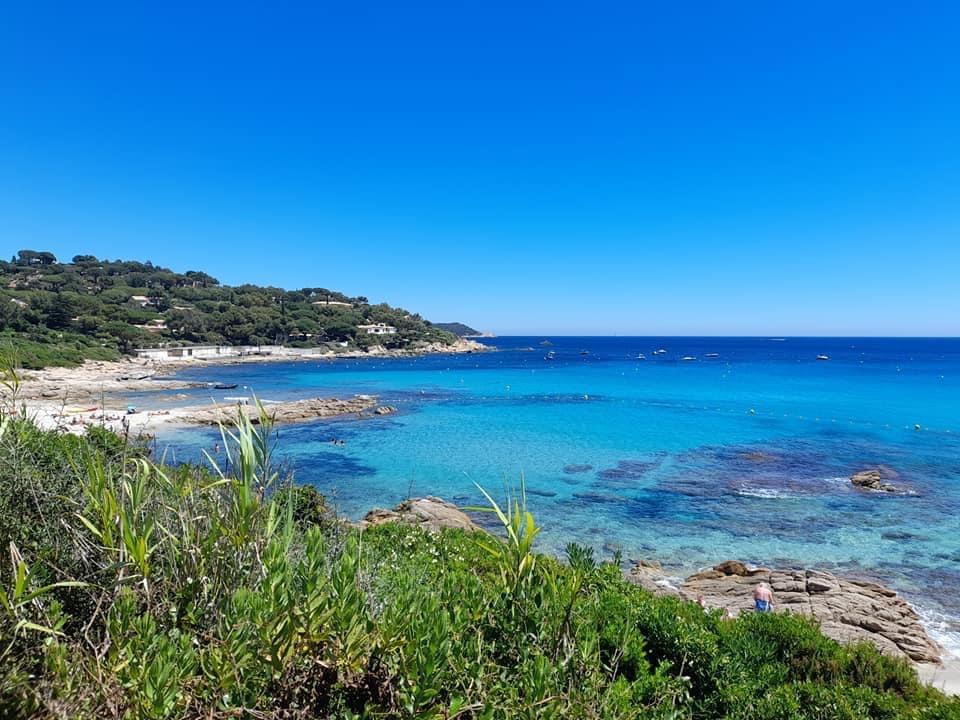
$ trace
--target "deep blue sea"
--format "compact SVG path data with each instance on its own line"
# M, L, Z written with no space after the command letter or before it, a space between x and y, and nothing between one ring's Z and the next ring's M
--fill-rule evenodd
M896 587L921 608L933 632L955 651L960 651L960 359L960 339L550 337L493 338L497 352L407 359L343 360L191 367L176 376L190 380L237 382L266 400L367 393L400 409L396 415L370 420L343 419L280 428L277 454L300 483L312 483L335 500L342 512L357 519L373 506L392 506L409 496L433 494L460 504L481 504L475 482L497 494L525 478L529 504L542 526L541 549L559 554L569 540L593 545L603 557L620 547L625 558L658 558L680 575L729 558L773 566L813 566L875 578ZM180 460L197 460L202 447L211 448L218 434L204 430L176 430L158 437L158 447ZM867 494L850 486L850 474L880 464L895 470L910 495ZM137 402L158 407L168 401L170 392L139 396ZM211 390L190 391L198 402L210 402ZM213 391L218 402L245 390Z

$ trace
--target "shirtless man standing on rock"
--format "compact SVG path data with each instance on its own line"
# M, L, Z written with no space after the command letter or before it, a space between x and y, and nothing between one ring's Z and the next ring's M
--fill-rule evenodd
M773 612L774 596L771 588L766 582L761 582L755 588L753 594L755 609L758 612Z

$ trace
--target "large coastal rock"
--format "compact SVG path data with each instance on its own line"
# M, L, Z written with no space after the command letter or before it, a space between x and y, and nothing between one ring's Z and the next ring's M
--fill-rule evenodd
M340 415L359 413L374 406L377 398L369 396L357 396L349 399L327 398L318 398L266 404L263 409L276 423L291 422L301 422ZM237 417L238 412L247 416L255 424L259 422L260 411L256 404L239 402L231 405L222 405L206 408L200 408L184 417L185 421L198 424L215 425L230 421Z
M363 528L393 522L398 522L421 527L432 532L445 528L456 528L472 531L481 529L467 515L454 505L436 497L428 496L427 497L408 500L398 505L393 510L379 509L371 510L357 526Z
M930 639L913 608L894 591L873 582L840 578L830 573L813 570L771 570L764 568L750 570L741 562L729 561L687 579L680 588L681 595L692 600L702 597L704 605L709 608L722 608L735 615L753 608L752 594L756 584L767 582L776 594L775 610L804 614L819 620L824 634L841 642L870 641L882 651L894 655L904 655L917 662L939 662L941 649Z
M886 481L890 479L896 479L897 473L885 467L878 467L858 472L851 476L851 483L855 486L862 489L874 491L895 493L901 490L895 485Z

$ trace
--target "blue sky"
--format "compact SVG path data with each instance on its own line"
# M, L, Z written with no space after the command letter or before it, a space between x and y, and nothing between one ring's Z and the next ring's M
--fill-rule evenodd
M27 248L154 261L178 270L203 269L226 281L327 287L403 305L436 320L457 320L500 333L960 335L960 6L954 3L664 3L205 3L201 10L181 4L31 2L5 6L0 32L0 254Z

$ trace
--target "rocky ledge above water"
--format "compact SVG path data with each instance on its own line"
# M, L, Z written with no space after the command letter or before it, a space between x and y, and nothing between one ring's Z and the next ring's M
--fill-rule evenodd
M919 663L939 663L941 650L926 632L913 608L894 591L873 582L842 578L827 572L812 570L751 569L739 561L728 561L690 577L677 588L670 585L658 562L641 561L627 574L630 580L657 594L673 594L694 602L700 597L707 608L722 608L734 616L753 607L753 589L761 582L769 583L775 594L775 611L803 614L818 619L824 634L840 642L870 641L884 653L905 656Z
M376 405L376 398L369 396L357 396L349 399L327 398L318 398L268 404L264 405L264 410L276 423L299 422L347 414L360 413ZM260 411L256 404L239 402L235 404L227 404L206 408L200 408L183 416L185 422L198 424L213 425L233 419L238 411L250 418L254 424L259 422Z
M885 467L877 467L858 472L851 476L850 480L853 485L861 489L880 492L894 493L903 492L901 488L887 481L897 479L898 475L895 471Z
M430 531L437 531L443 528L456 528L472 531L481 529L466 514L454 505L436 497L428 496L426 497L407 500L390 510L378 508L370 511L357 526L363 528L394 522L399 522L423 528Z

